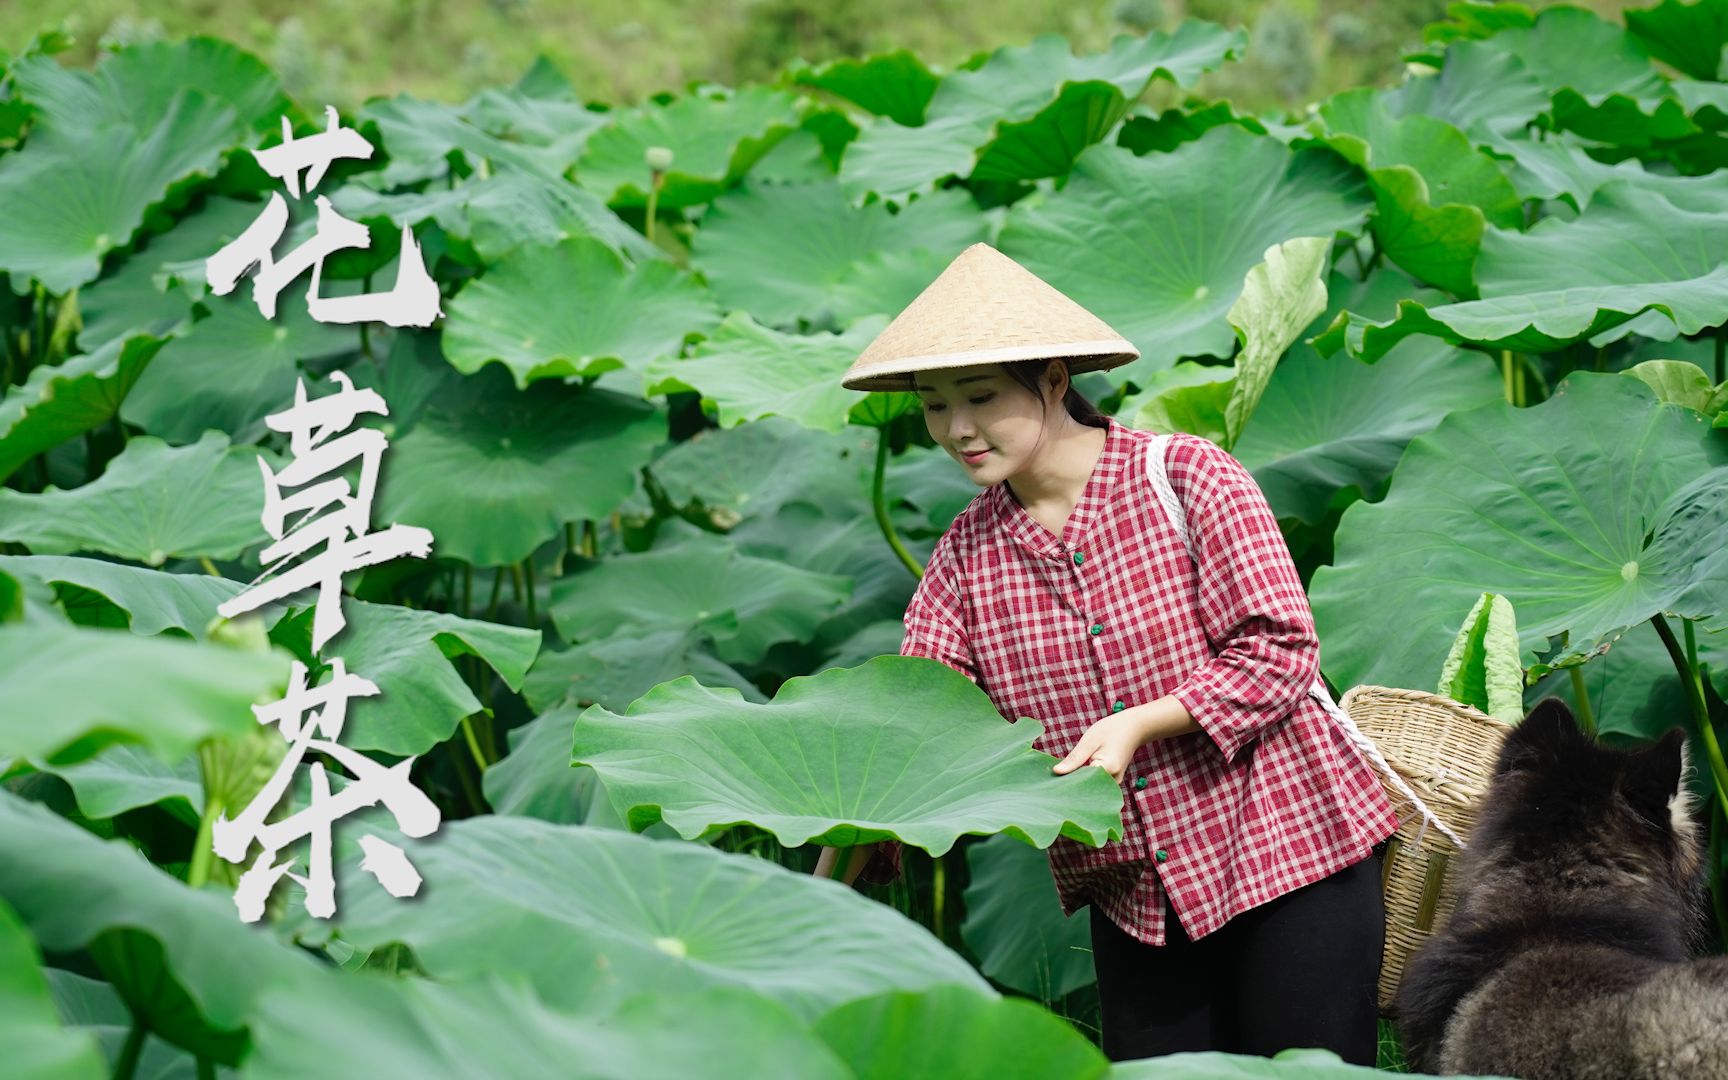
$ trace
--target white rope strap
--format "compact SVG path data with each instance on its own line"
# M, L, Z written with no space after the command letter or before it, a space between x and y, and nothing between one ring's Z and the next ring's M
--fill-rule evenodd
M1466 846L1464 841L1439 818L1415 793L1401 775L1388 764L1374 742L1361 731L1346 712L1335 703L1318 672L1308 692L1343 729L1354 744L1367 755L1377 770L1401 792L1421 815L1423 822L1414 842L1418 845L1430 825L1436 827L1461 850ZM1172 434L1153 435L1147 442L1147 471L1159 500L1195 565L1199 565L1181 503L1169 481L1165 466L1165 457Z

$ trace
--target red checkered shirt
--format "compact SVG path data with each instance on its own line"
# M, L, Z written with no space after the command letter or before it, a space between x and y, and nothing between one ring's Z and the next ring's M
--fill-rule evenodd
M1165 469L1184 508L1199 572L1155 495L1146 468L1147 433L1105 417L1107 441L1060 539L1031 517L1002 482L982 490L942 535L907 610L901 654L931 657L963 673L984 689L1005 719L1034 716L1045 728L1033 746L1060 759L1092 724L1115 710L1174 694L1203 729L1151 742L1137 751L1125 774L1124 837L1097 849L1060 836L1047 852L1065 915L1091 901L1129 934L1154 946L1166 943L1165 891L1190 939L1200 939L1240 913L1363 859L1399 825L1372 766L1308 691L1319 667L1319 644L1304 590L1280 529L1256 481L1233 456L1205 438L1179 433L1170 438ZM900 874L900 844L889 841L871 859L865 881L889 882Z

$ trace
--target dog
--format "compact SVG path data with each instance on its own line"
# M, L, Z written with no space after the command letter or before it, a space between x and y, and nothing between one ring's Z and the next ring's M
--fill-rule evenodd
M1672 728L1646 750L1618 750L1598 745L1580 730L1564 700L1548 696L1508 734L1495 766L1477 825L1455 861L1457 905L1448 922L1411 954L1392 1007L1410 1066L1416 1071L1513 1076L1528 1080L1678 1080L1728 1078L1728 956L1703 956L1707 949L1704 841L1689 783L1692 765L1684 728Z

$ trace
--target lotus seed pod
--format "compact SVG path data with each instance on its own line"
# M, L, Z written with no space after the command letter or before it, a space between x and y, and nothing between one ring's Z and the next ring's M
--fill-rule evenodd
M673 152L670 148L659 146L650 146L645 151L645 159L650 169L657 172L663 172L671 167L673 160Z

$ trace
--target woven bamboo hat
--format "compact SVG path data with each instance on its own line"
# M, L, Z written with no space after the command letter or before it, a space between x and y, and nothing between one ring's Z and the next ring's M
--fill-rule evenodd
M871 391L912 391L915 371L1032 359L1068 359L1070 374L1111 368L1137 359L1139 350L1092 313L989 244L979 242L967 248L888 325L853 363L840 381L848 389Z

